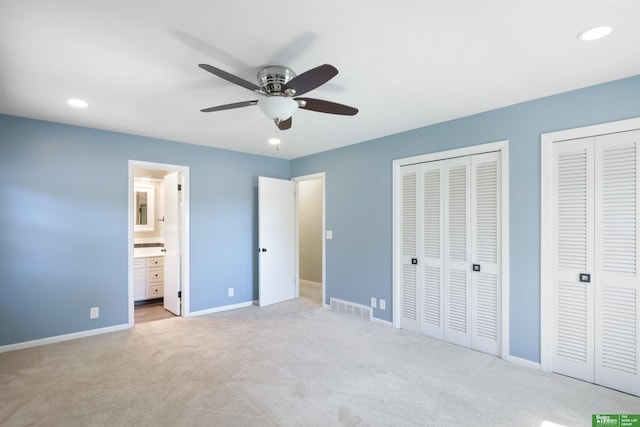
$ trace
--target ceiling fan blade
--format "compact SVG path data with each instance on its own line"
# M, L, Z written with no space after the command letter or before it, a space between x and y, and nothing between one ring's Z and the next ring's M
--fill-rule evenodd
M202 112L210 112L226 110L244 107L258 104L258 100L253 100L251 101L247 101L223 105L207 108L200 110Z
M260 87L257 85L227 72L207 64L199 64L199 67L213 74L230 82L255 92L262 92Z
M323 100L310 98L294 98L295 101L298 101L299 108L318 112L341 115L347 115L352 116L358 114L358 109L356 108L341 104Z
M292 124L292 117L289 117L288 119L280 121L276 120L275 119L276 124L280 130L286 130L291 128Z
M295 77L285 84L284 91L288 89L292 89L296 92L292 95L301 95L310 91L320 86L328 81L338 74L338 70L334 66L327 64L322 65L307 71Z

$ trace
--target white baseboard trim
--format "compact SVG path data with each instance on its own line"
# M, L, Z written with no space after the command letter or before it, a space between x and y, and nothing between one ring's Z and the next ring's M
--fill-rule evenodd
M0 346L0 353L34 347L60 342L81 338L128 329L130 328L129 324L123 324L114 326L84 331L68 334L56 336L24 342L2 346Z
M524 367L536 370L541 370L541 365L542 364L518 357L510 355L509 355L504 359L507 361Z
M229 305L216 307L214 308L192 312L191 311L187 317L193 317L211 314L235 309L248 307L254 305L257 301L250 301Z
M322 288L322 283L308 280L303 279L299 279L299 283L300 285L304 285L318 287Z
M381 319L374 317L373 316L372 321L375 323L390 327L394 327L393 326L392 322Z

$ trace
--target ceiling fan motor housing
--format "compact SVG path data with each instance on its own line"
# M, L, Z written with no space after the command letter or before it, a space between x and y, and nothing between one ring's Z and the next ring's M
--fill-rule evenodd
M270 95L277 94L283 94L289 96L295 95L295 93L283 93L284 85L296 76L296 75L290 68L282 66L273 65L271 66L267 66L260 70L257 76L261 89L266 93Z

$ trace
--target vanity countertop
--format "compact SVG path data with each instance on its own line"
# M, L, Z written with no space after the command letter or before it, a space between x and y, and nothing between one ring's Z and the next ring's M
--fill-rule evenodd
M134 258L151 257L160 256L164 256L164 252L160 251L164 248L160 247L144 247L140 248L134 248Z

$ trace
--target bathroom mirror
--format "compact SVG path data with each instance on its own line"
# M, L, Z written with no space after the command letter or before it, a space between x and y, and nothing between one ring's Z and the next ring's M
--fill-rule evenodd
M150 185L145 185L136 183L134 187L134 231L154 231L155 219L154 211L155 201L154 186Z

